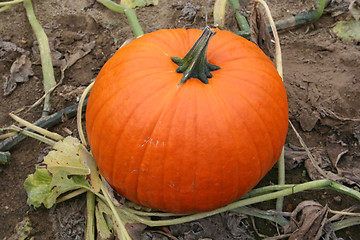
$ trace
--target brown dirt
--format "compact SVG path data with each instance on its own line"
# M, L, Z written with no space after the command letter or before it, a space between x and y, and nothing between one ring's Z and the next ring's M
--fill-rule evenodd
M329 14L325 14L317 23L280 33L283 54L284 78L289 100L290 118L308 146L315 147L325 147L329 142L340 141L348 145L349 151L344 158L350 160L359 168L359 137L354 130L360 126L359 122L350 119L360 119L360 103L359 99L360 85L360 46L355 44L347 45L336 39L330 29L337 20ZM64 56L71 53L76 47L95 41L95 47L66 71L63 83L53 94L52 107L54 112L75 103L83 87L87 86L95 77L104 63L126 39L133 37L125 15L114 13L97 3L91 8L84 10L92 1L46 1L34 0L33 3L38 20L44 27L49 38L54 56L56 79L60 78L59 63ZM10 163L0 167L0 239L7 238L13 234L15 226L26 217L30 217L33 228L31 235L38 239L82 239L84 200L80 198L58 206L51 210L42 208L35 210L26 204L26 193L23 187L23 183L28 174L32 173L37 162L46 146L34 140L28 139L11 150L12 158ZM8 96L0 95L0 127L6 127L13 123L8 113L33 103L42 96L42 75L34 35L28 22L22 5L18 4L0 15L0 41L11 42L28 52L33 65L34 76L27 82L18 84L14 92ZM210 7L214 2L195 0L191 1L160 1L159 6L143 8L136 11L145 33L164 28L186 27L201 28L205 26L207 12L209 26L213 21ZM234 225L239 226L239 219L230 214L222 214L207 222L188 224L172 230L173 234L181 239L211 238L216 239L242 239ZM294 195L285 199L285 206L295 206L303 199L313 199L338 210L357 204L355 200L337 193L323 191L319 194L313 191ZM270 5L276 20L310 8L311 4L304 1L288 1L270 0ZM5 55L0 56L0 85L3 86L12 64L21 54L17 51L7 51ZM301 175L305 167L301 166L287 173L287 182L298 183L309 179ZM76 134L76 125L74 119L70 119L50 130L66 135L65 128ZM41 106L19 116L33 122L41 116ZM275 234L277 229L263 221L257 221L257 228L267 234ZM225 30L238 30L233 15L232 10L228 8L228 15ZM355 239L359 227L353 227L339 233L344 239ZM276 170L272 171L260 184L264 185L276 181ZM299 146L299 142L291 129L286 142ZM142 239L164 239L153 233L144 234ZM196 14L184 14L185 2ZM274 202L261 206L268 209L274 207ZM221 236L215 230L220 228L225 229ZM241 224L252 225L250 221Z

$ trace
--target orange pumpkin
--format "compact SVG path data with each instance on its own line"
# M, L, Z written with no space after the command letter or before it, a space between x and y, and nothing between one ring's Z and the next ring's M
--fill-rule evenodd
M89 99L86 114L86 128L92 152L101 173L117 192L133 202L166 212L181 213L201 212L215 209L230 203L244 195L256 185L272 167L280 156L287 132L288 122L288 107L286 93L283 83L274 65L258 47L245 39L230 32L218 30L210 40L212 30L207 29L200 39L200 47L191 48L202 33L198 29L161 30L144 35L118 50L112 58L104 65L97 78ZM185 56L183 68L177 66L182 64L179 58ZM196 70L190 74L188 70L195 66Z

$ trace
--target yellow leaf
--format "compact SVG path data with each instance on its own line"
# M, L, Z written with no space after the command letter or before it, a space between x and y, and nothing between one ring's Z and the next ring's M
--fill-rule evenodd
M90 170L86 164L81 161L80 152L86 151L80 143L78 139L71 137L67 137L62 140L57 142L54 146L54 150L50 152L44 159L44 163L47 165L47 169L53 174L59 171L65 171L69 175L86 175L90 174Z

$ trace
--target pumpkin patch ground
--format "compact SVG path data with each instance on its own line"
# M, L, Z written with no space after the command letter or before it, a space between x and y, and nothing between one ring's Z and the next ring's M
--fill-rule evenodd
M313 23L288 29L279 33L283 58L284 82L288 99L290 120L302 138L314 159L310 161L307 153L293 130L289 127L285 145L286 183L301 183L325 177L359 191L360 183L360 46L358 41L345 42L337 38L332 29L338 21L349 17L349 1L333 1L326 7L322 17ZM97 2L84 0L74 1L45 1L33 0L34 11L49 40L56 81L63 80L51 96L52 113L77 103L83 90L94 80L104 64L125 41L134 37L125 14L113 12ZM33 139L26 139L11 149L11 161L0 166L0 239L23 239L18 234L37 239L84 239L86 199L83 195L57 205L49 210L43 207L35 210L26 203L27 196L24 187L24 182L28 175L34 173L35 167L52 148ZM28 21L22 4L18 4L0 14L0 82L3 90L0 96L0 127L4 128L15 123L7 114L25 106L30 106L43 95L42 76L38 44ZM139 239L261 239L267 236L277 236L277 227L269 221L251 217L238 212L226 212L188 223L162 228L142 228L133 224L133 231ZM168 28L192 28L203 29L206 25L213 26L213 1L159 1L159 5L140 8L135 12L145 33ZM360 203L355 198L330 190L311 190L284 197L284 211L293 213L298 228L311 232L310 222L315 226L341 210L359 212ZM269 0L269 6L275 20L285 19L301 12L311 10L315 2L294 0L290 1ZM63 115L60 123L49 129L62 135L78 137L76 119ZM33 122L40 118L43 109L41 105L17 114L28 121ZM227 6L224 30L239 31L232 7ZM355 239L360 229L358 224L336 232L336 236L346 239ZM277 184L277 168L276 166L259 182L258 187ZM275 209L275 200L252 205L258 209L266 210ZM295 231L291 225L287 228L288 234ZM278 126L267 126L274 129Z

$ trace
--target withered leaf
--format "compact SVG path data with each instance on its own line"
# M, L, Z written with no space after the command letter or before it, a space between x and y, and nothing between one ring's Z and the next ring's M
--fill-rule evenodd
M337 168L338 163L341 157L342 156L349 151L348 146L347 148L346 144L342 144L341 142L328 142L326 145L326 150L333 167Z
M327 220L328 208L327 204L324 208L321 204L314 201L302 201L296 208L292 213L291 216L289 225L285 226L284 229L285 233L291 233L289 240L301 239L306 240L316 240L320 239L325 224Z
M286 170L289 170L294 169L300 166L308 157L306 151L302 148L300 148L290 144L286 144L284 147L285 152L284 150L285 156L284 154L285 162L285 166Z
M349 166L345 168L341 168L337 167L338 174L324 169L322 168L325 167L320 165L324 162L324 157L323 159L318 151L313 151L312 156L313 160L309 159L305 160L305 167L309 176L312 180L327 179L344 184L352 185L356 185L360 188L360 172L358 167L354 167L358 165L357 161L348 161L350 162Z
M11 42L6 41L2 41L0 38L0 58L7 55L9 53L7 52L15 51L21 53L25 53L26 51L22 48L19 47L15 44Z
M265 19L264 14L257 6L255 3L251 13L249 21L250 23L250 27L251 35L250 40L259 46L268 57L271 58L273 57L273 54L271 46L271 37L267 27Z
M17 83L23 82L27 82L29 79L29 77L34 75L33 71L32 70L32 65L31 61L27 55L24 54L15 60L10 69L10 75L6 80L4 87L4 96L10 95L15 89L17 85Z

